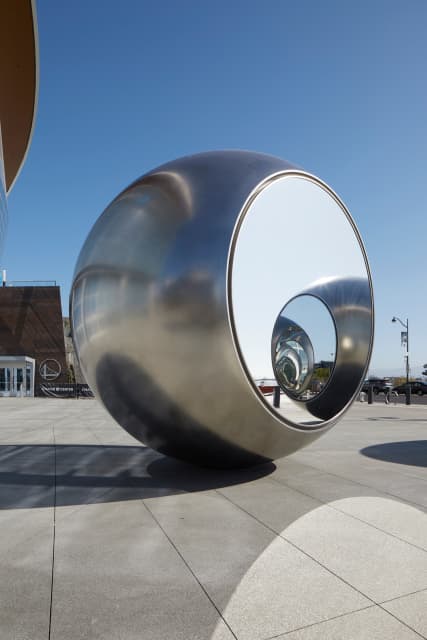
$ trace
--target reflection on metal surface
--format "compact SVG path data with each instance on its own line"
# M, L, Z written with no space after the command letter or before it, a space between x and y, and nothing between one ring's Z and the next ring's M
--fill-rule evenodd
M304 399L305 407L312 415L325 421L332 419L349 403L359 389L370 353L371 333L371 296L368 280L363 278L337 278L324 279L321 283L315 283L301 294L309 295L321 301L329 310L334 322L336 334L336 351L333 371L324 388L318 393ZM278 340L277 333L290 322L283 314L287 312L287 304L279 316L272 338L272 349ZM290 397L295 396L291 391L276 373L279 384Z
M309 337L301 327L287 317L280 315L273 330L272 346L273 370L277 381L283 390L291 396L298 398L307 390L314 371L314 350Z
M203 465L221 467L244 466L289 454L312 441L333 424L352 400L367 368L372 341L373 312L369 270L361 242L348 213L333 193L321 182L278 158L250 152L230 151L205 153L176 160L140 178L119 195L98 219L83 247L76 266L70 302L74 344L87 381L115 419L133 436L159 451ZM330 288L312 291L339 317L341 345L336 361L342 362L343 384L334 383L333 392L344 396L338 401L328 395L329 384L319 396L304 403L303 419L297 420L267 404L255 380L274 376L271 367L271 332L280 309L319 277L347 276ZM316 215L327 225L334 224L347 254L343 269L335 258L323 268L313 248L307 247L314 256L302 270L299 266L301 248L290 242L285 252L268 247L267 240L286 237L291 223L305 227L305 236L319 242ZM285 370L297 393L308 387L313 360L307 339L300 331L295 344L286 355L295 365L295 373ZM247 221L265 219L265 227L247 235ZM313 217L306 221L298 208L303 200L303 210ZM278 214L272 222L268 217L272 211Z

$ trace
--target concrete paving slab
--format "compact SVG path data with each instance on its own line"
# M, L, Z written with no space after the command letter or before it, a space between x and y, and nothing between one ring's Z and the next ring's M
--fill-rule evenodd
M294 522L281 535L307 553L377 603L419 590L427 588L427 554L422 550L355 519L324 505L312 511L303 518Z
M282 539L276 536L267 528L214 492L207 492L203 494L173 496L165 498L146 500L147 505L217 606L237 637L246 640L267 638L303 625L364 607L370 602L360 594Z
M360 485L378 493L410 502L423 508L427 507L427 447L426 430L427 407L407 407L405 420L402 408L400 417L392 422L378 421L370 421L369 415L378 411L378 407L366 405L361 409L358 405L336 427L309 447L298 452L290 458L291 463L301 464L323 473L329 474ZM279 466L283 480L289 484L286 474L291 475L285 460ZM416 422L410 419L415 409L418 417ZM407 464L412 458L413 464Z
M276 481L276 472L269 477L252 482L244 483L218 489L218 492L239 507L272 529L277 533L281 533L288 525L322 504L321 502L281 484Z
M383 603L382 607L388 611L400 620L415 630L423 637L427 637L427 589L389 602Z
M375 496L384 497L388 497L385 493L374 489L371 487L333 473L329 473L295 460L296 455L276 462L277 470L274 475L274 480L283 484L301 493L314 498L323 503L334 501L351 497Z
M297 631L276 637L275 640L419 640L420 636L412 630L378 607L372 607L362 611L356 612Z
M265 640L273 635L298 638L395 639L426 636L420 611L426 609L423 598L412 591L425 590L425 542L427 535L425 505L427 470L426 407L397 407L395 411L374 405L355 405L338 426L307 448L286 459L245 472L217 472L200 470L146 449L119 428L95 400L0 399L0 571L8 580L0 613L0 638L48 638L46 618L50 603L54 516L56 532L51 638L139 639ZM371 606L376 597L387 600L381 607L395 607L397 613Z
M378 492L427 508L427 481L423 478L409 475L399 470L394 470L383 467L385 463L367 462L362 459L358 460L353 453L341 452L325 452L322 458L313 452L309 453L298 453L298 460L323 472L330 472L332 468L334 474L354 482L358 482ZM339 455L340 460L336 459Z
M55 449L52 444L42 445L35 445L31 444L0 444L0 509L20 509L53 506L54 502L55 468Z
M220 608L224 607L242 577L250 567L275 538L275 534L257 522L213 490L199 493L163 497L158 499L149 499L145 501L147 507L186 560L193 571L207 588Z
M202 640L210 638L217 627L220 616L173 547L139 500L86 506L72 512L71 517L58 519L56 527L56 544L52 625L51 639L63 640L69 638L109 640L113 638L155 640L196 638ZM222 637L227 638L227 628L222 625Z
M28 518L26 522L21 522L21 531L27 530L27 536L19 535L14 538L14 545L9 537L16 535L16 529L8 530L2 529L2 535L0 543L0 565L1 569L0 592L0 637L5 639L22 640L47 640L49 631L49 624L51 589L52 543L53 529L45 527L42 531L36 534L32 530L32 521Z
M34 541L40 540L44 535L47 539L52 540L54 515L53 508L38 508L34 509L9 509L0 511L0 579L1 577L1 564L3 559L7 560L11 553L18 557L20 548L26 550L31 548Z
M330 505L336 509L374 526L379 529L411 544L427 551L427 521L425 511L417 507L382 496L360 496L333 501Z
M416 546L427 550L427 538L425 509L419 505L414 510L412 504L397 500L388 494L340 477L336 475L328 474L302 464L293 463L287 467L284 461L279 461L273 480L295 489L297 494L303 497L310 496L323 503L328 503L336 509L361 520Z

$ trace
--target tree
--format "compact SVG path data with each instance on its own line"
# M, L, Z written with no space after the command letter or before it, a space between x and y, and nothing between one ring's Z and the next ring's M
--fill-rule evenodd
M330 369L328 368L320 368L320 367L316 369L315 370L313 374L313 378L318 380L322 382L326 382L330 376Z
M67 376L68 382L73 384L76 382L74 368L72 364L70 364L67 371Z

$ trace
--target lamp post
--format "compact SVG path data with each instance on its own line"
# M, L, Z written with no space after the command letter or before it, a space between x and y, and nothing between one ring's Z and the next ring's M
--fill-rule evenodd
M405 328L406 332L405 338L406 346L406 356L405 354L406 362L406 404L410 404L410 398L409 375L409 321L407 317L405 324L399 317L394 316L392 319L392 323L397 321ZM403 339L401 344L404 344Z

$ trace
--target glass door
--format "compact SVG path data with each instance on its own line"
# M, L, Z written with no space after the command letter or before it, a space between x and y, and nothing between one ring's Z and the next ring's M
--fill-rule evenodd
M24 382L23 367L13 367L12 388L12 395L17 396L25 395Z
M11 369L8 367L0 367L0 396L9 396L11 391Z
M34 395L34 360L27 358L20 358L16 357L10 360L3 360L0 367L0 396L22 397Z
M25 383L26 381L25 388L25 395L30 396L34 394L32 394L33 382L33 366L31 363L27 362L26 364L25 377L26 378Z

